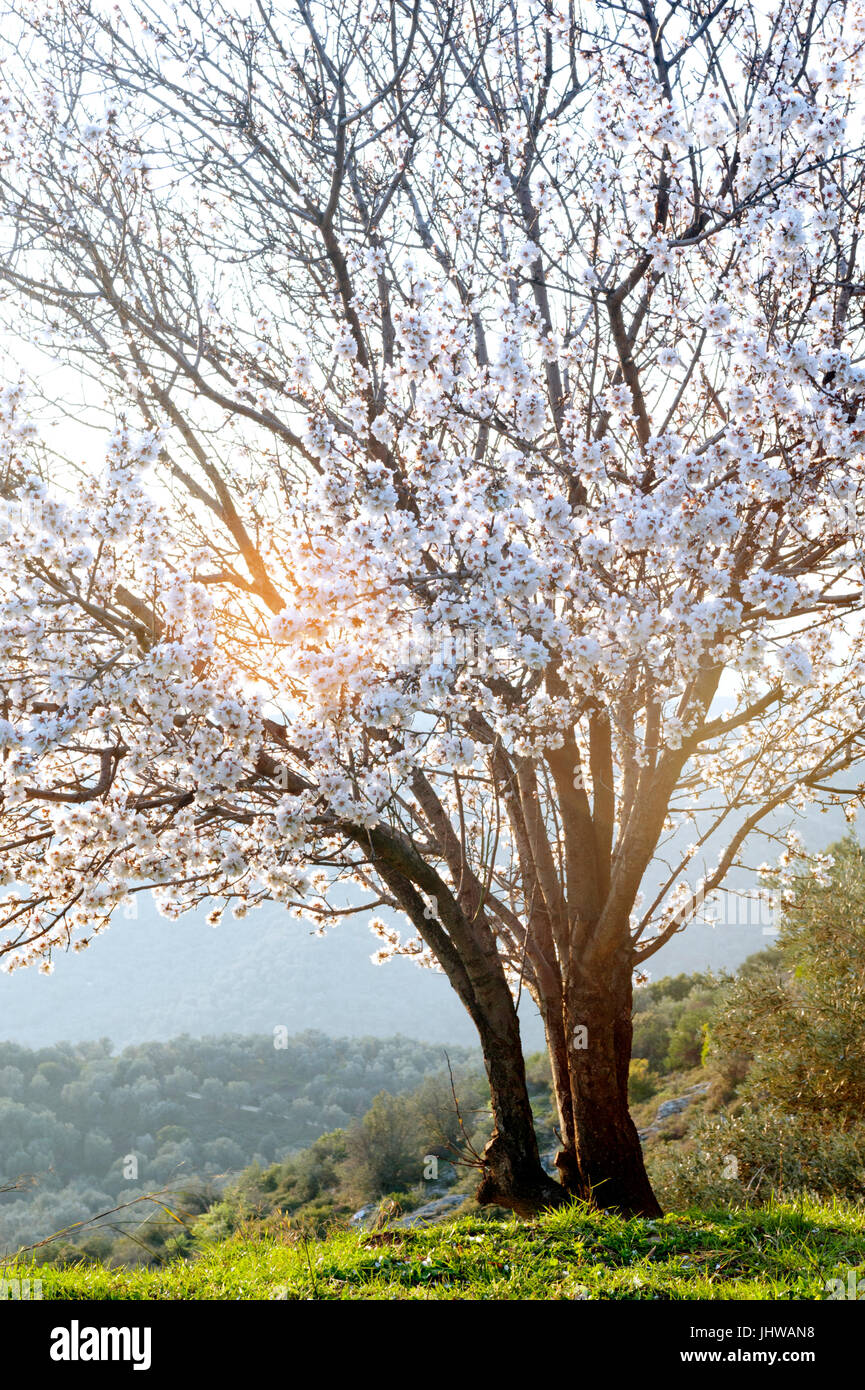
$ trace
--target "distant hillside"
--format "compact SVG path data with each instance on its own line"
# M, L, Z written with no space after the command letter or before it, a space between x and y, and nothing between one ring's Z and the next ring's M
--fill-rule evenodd
M184 1032L194 1035L267 1032L282 1024L291 1034L311 1027L335 1035L386 1037L400 1032L434 1042L477 1044L475 1029L444 976L399 959L377 968L369 960L378 943L359 919L351 918L322 938L280 909L268 906L238 922L227 916L220 927L210 928L201 912L168 923L142 895L137 921L117 918L110 931L84 952L56 956L54 974L46 977L31 969L0 977L0 1038L31 1046L108 1037L118 1047L151 1039L166 1040ZM651 960L651 978L712 968L734 969L743 959L771 943L770 925L753 904L730 895L723 902L724 920L715 926L694 922ZM842 815L806 817L799 829L808 843L823 846L845 833ZM543 1047L543 1027L525 990L519 1006L527 1049ZM753 854L754 864L769 856L762 845ZM734 883L749 882L741 873Z
M399 959L374 967L369 957L379 944L363 926L351 920L322 939L287 914L266 908L246 919L212 928L197 913L169 923L142 899L138 921L120 919L85 952L56 956L54 973L47 977L31 969L0 977L0 1038L31 1046L108 1037L118 1047L148 1040L166 1040L184 1031L194 1036L232 1032L269 1032L281 1024L292 1034L312 1027L328 1034L389 1036L398 1031L435 1042L477 1043L472 1023L444 976ZM711 964L732 966L768 942L756 925L693 926L659 955L656 974L695 970ZM532 1050L543 1046L542 1025L525 990L520 1007L526 1045Z
M414 1090L425 1077L446 1071L445 1050L406 1038L329 1038L311 1030L293 1037L254 1036L178 1037L166 1043L146 1043L113 1055L107 1044L94 1043L35 1049L0 1043L0 1255L149 1192L190 1183L200 1190L251 1164L266 1165L308 1145L326 1131L346 1127L367 1111L376 1095L385 1089L394 1094ZM473 1055L453 1047L447 1053L454 1068ZM140 1207L127 1215L136 1227L144 1212Z
M137 921L118 919L87 951L56 956L54 974L45 977L30 969L0 977L0 1037L31 1046L106 1037L119 1047L148 1040L166 1040L184 1032L197 1036L226 1033L268 1033L282 1025L292 1034L312 1027L333 1035L390 1035L401 1032L436 1042L477 1043L475 1029L444 976L400 959L375 967L369 958L379 944L367 929L351 920L321 939L285 912L267 907L243 920L210 927L202 914L190 914L175 922L165 921L143 897Z

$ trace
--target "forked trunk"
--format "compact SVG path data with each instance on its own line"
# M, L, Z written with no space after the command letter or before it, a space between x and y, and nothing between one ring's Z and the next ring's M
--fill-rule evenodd
M563 1011L550 1007L545 1021L563 1144L556 1159L561 1181L552 1180L541 1166L528 1092L517 1017L499 1000L499 1008L478 1023L482 1040L494 1116L494 1134L483 1152L484 1174L476 1196L480 1204L497 1204L528 1217L577 1197L624 1215L657 1216L662 1214L644 1166L642 1148L628 1107L628 1074L632 1036L632 991L630 967L624 965L610 978L600 974L595 981L583 969Z

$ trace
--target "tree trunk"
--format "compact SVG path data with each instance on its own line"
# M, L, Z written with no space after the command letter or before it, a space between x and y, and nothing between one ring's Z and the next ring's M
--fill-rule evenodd
M570 1067L561 996L552 1001L540 1000L551 1067L554 1094L558 1111L560 1147L555 1157L555 1163L563 1186L569 1194L577 1194L581 1189L577 1157L576 1129L570 1079Z
M528 1092L518 1015L493 935L484 921L466 917L444 884L420 882L435 897L460 948L428 911L405 872L406 867L416 869L404 845L379 832L377 836L377 869L439 961L479 1032L490 1090L494 1129L481 1157L482 1177L476 1196L480 1204L498 1204L526 1217L567 1199L563 1188L547 1175L541 1164Z
M599 967L593 976L583 964L563 993L561 977L548 978L537 996L546 1028L563 1145L555 1160L562 1181L551 1179L541 1164L528 1092L518 1015L492 933L483 919L467 916L444 884L429 880L425 865L415 863L405 845L377 831L377 870L437 957L471 1017L480 1036L490 1091L494 1129L481 1157L482 1178L476 1195L480 1204L497 1204L528 1217L577 1196L626 1213L660 1214L643 1165L641 1148L628 1108L627 1090L631 1043L632 967L629 939L611 973ZM448 932L431 916L404 870L417 872L423 888L436 896ZM574 1033L585 1027L587 1047Z
M563 1144L555 1158L561 1181L552 1180L541 1166L527 1086L518 1019L509 992L486 999L482 1016L473 1015L482 1041L494 1117L494 1132L482 1155L484 1174L476 1196L480 1204L498 1204L526 1218L576 1197L627 1216L654 1217L662 1214L646 1173L641 1146L628 1105L628 1077L632 1038L632 978L629 952L616 965L592 972L582 967L562 1009L560 1000L543 1010Z
M629 957L602 972L583 968L567 994L565 1009L571 1099L576 1131L576 1173L562 1173L570 1190L600 1208L615 1210L627 1216L658 1216L662 1214L645 1169L641 1145L628 1105L628 1077L632 1037L632 985L631 966Z
M563 1187L546 1173L541 1164L527 1084L518 1017L506 985L507 998L497 999L495 1007L473 1017L480 1034L490 1091L494 1124L493 1133L482 1154L483 1176L475 1196L480 1205L500 1205L526 1217L536 1215L545 1208L561 1204L569 1198Z

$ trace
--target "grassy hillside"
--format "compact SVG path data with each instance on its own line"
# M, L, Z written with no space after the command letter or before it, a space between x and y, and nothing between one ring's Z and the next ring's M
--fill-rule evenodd
M625 1220L592 1212L579 1203L531 1222L466 1218L445 1225L363 1233L336 1232L321 1240L308 1239L287 1226L281 1236L237 1237L203 1246L193 1257L152 1270L111 1269L94 1262L63 1268L6 1266L4 1278L40 1278L45 1299L366 1300L574 1300L821 1300L828 1297L827 1280L865 1274L865 1212L844 1204L803 1201L735 1212L720 1210L670 1215L660 1220Z
M478 1159L492 1127L484 1075L469 1056L444 1075L434 1049L404 1040L339 1043L310 1034L291 1040L276 1063L271 1040L214 1039L129 1049L116 1058L67 1049L0 1055L0 1076L17 1095L6 1103L0 1161L14 1175L30 1157L55 1182L70 1178L86 1138L90 1171L116 1175L119 1155L141 1152L140 1183L170 1178L185 1158L184 1183L202 1173L196 1188L172 1184L170 1196L154 1201L118 1180L98 1210L95 1191L76 1194L81 1216L61 1229L60 1208L28 1211L45 1222L37 1240L7 1246L10 1263L31 1260L52 1297L331 1298L821 1298L828 1280L857 1275L865 1261L865 930L865 853L852 840L836 847L837 865L828 885L805 883L772 948L746 960L734 978L683 974L647 984L636 993L630 1099L652 1183L668 1218L628 1224L575 1206L524 1227L474 1202ZM542 1160L551 1172L558 1141L548 1058L541 1053L527 1058L527 1079ZM0 1226L25 1212L29 1193L16 1184L0 1196ZM280 1135L300 1137L304 1125L318 1138L277 1155ZM251 1166L242 1167L241 1144L254 1142ZM42 1200L60 1196L42 1176Z
M280 1052L268 1038L182 1039L128 1049L116 1057L95 1045L29 1051L0 1045L0 1078L15 1095L0 1103L0 1176L34 1172L38 1182L0 1193L0 1255L32 1246L40 1267L99 1259L107 1266L171 1267L177 1257L232 1238L280 1239L287 1228L322 1237L356 1222L368 1229L387 1217L422 1220L480 1216L473 1197L478 1177L470 1155L482 1151L492 1126L481 1068L463 1052L450 1076L442 1073L439 1050L405 1040L333 1040L311 1033L289 1040ZM818 1094L810 1083L777 1110L759 1038L744 1057L739 1040L749 1034L752 993L761 1011L771 983L790 975L777 948L747 961L734 982L706 975L668 977L637 992L631 1077L632 1110L643 1144L650 1176L664 1208L673 1211L758 1208L771 1198L865 1201L865 1129L853 1112L839 1116L832 1096L802 1125L796 1111ZM558 1143L548 1058L541 1053L527 1059L527 1077L542 1158L550 1169ZM137 1182L129 1182L122 1163L131 1153L139 1159ZM712 1045L712 1034L732 1031L732 1049ZM762 1069L760 1087L748 1087L756 1056ZM161 1191L165 1200L149 1201L146 1194Z
M168 1188L189 1193L184 1205L197 1212L215 1200L228 1174L237 1174L251 1164L266 1165L309 1146L326 1130L347 1127L364 1115L383 1088L394 1094L414 1091L426 1077L443 1069L444 1051L407 1038L331 1038L311 1031L289 1038L223 1036L136 1045L114 1055L108 1042L27 1049L0 1041L0 1255L147 1193ZM459 1048L450 1051L457 1070L471 1054ZM143 1248L133 1242L129 1255Z

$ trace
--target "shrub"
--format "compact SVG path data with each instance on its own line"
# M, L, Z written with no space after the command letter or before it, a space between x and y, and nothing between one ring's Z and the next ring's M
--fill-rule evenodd
M662 1203L671 1207L751 1204L765 1202L772 1194L788 1196L807 1194L865 1199L865 1122L842 1132L830 1124L805 1126L796 1118L769 1105L740 1107L737 1111L707 1116L695 1125L687 1144L674 1151L661 1145L649 1151L648 1165L653 1184Z
M660 1080L654 1072L650 1070L647 1058L631 1058L629 1070L628 1091L630 1104L637 1104L651 1098L659 1088Z

